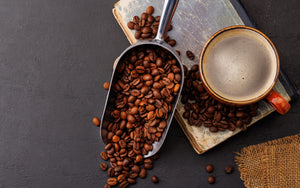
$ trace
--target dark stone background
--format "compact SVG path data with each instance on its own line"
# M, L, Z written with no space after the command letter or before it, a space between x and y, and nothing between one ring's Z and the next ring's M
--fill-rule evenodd
M102 83L110 79L113 61L129 44L120 28L114 19L111 10L116 0L0 0L0 184L0 188L31 187L103 187L106 181L106 173L100 171L98 166L100 161L99 153L104 148L99 138L99 129L91 123L92 117L101 115L106 92L102 87ZM289 113L284 116L274 113L253 126L246 131L237 135L203 155L197 156L175 121L173 123L161 152L161 158L155 164L155 168L148 173L148 178L144 180L138 179L138 183L135 187L152 187L150 176L156 174L160 179L160 183L155 187L243 187L237 170L231 175L224 174L224 167L229 164L234 164L234 153L246 146L278 138L299 133L300 104L296 102ZM300 1L296 0L242 0L243 4L259 28L271 38L277 47L280 55L282 67L296 84L300 86L300 35ZM209 163L215 164L216 184L212 186L207 183L208 175L203 168Z

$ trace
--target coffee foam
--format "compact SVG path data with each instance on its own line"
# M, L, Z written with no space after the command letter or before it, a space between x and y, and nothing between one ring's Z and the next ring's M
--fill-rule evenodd
M236 101L245 101L252 100L264 94L272 85L276 79L277 75L278 62L275 50L268 40L266 39L258 33L254 31L246 29L233 29L221 33L212 40L204 53L202 66L204 78L211 89L218 95L226 99Z

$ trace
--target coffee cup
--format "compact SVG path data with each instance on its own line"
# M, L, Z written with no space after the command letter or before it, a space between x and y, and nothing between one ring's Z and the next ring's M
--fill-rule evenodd
M281 114L287 113L290 108L290 104L280 95L272 89L277 82L280 69L280 65L278 53L274 45L268 37L260 31L252 27L236 25L225 28L212 35L206 43L200 55L199 66L200 77L205 88L214 98L223 103L230 105L239 106L248 105L264 99L277 111Z

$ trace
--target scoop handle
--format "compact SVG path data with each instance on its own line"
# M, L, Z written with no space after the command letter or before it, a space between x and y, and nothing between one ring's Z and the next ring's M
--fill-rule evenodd
M167 30L167 27L170 23L172 19L174 13L176 9L177 5L179 1L180 0L165 0L163 9L157 33L155 40L160 41L160 42L164 41L164 36Z
M291 107L289 103L279 94L276 91L272 90L268 96L266 98L267 102L279 113L283 115L284 114L288 112Z

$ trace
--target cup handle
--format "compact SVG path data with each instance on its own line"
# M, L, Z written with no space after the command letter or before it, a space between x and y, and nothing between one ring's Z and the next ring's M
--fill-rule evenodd
M284 114L286 114L289 110L291 106L290 105L281 95L276 92L277 91L272 90L266 98L267 102L279 113L283 115Z

